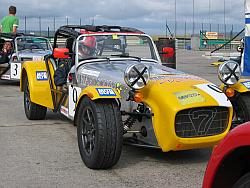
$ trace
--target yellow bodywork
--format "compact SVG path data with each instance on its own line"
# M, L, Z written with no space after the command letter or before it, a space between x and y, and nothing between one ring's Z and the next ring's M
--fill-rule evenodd
M20 87L21 91L24 91L24 86L26 78L28 79L29 84L30 96L30 100L34 103L44 106L53 110L55 108L53 102L50 85L49 80L44 80L40 81L36 79L36 71L47 71L46 66L44 61L36 62L28 61L23 64L21 74L20 83ZM78 101L85 95L89 96L92 100L94 100L102 98L120 98L120 94L114 89L108 86L88 86L82 90L78 98ZM115 92L115 96L100 96L97 91L96 88L105 88L105 89L109 88L113 90ZM56 90L56 87L54 83L54 69L51 62L50 61L48 62L49 66L51 75L51 82L54 90ZM58 100L61 97L57 97Z
M217 62L213 62L210 64L214 66L217 67L224 63L225 62L215 61Z
M184 150L196 148L212 147L222 139L227 133L229 131L232 120L233 111L232 106L228 107L229 111L228 125L226 129L223 133L217 135L191 138L181 138L176 135L175 130L175 118L177 113L182 110L187 109L200 107L219 106L218 102L206 92L194 86L196 85L210 83L202 79L188 79L184 78L182 79L151 80L144 88L140 90L143 96L143 102L150 107L154 115L152 119L154 131L158 144L164 152L172 150ZM20 83L21 91L24 91L24 83L27 77L29 82L30 98L32 102L49 108L54 109L49 80L38 81L36 78L36 71L46 71L45 62L41 61L42 62L26 62L23 64ZM83 89L82 89L77 101L79 102L83 96L87 95L89 97L93 100L101 98L121 98L119 92L115 89L108 86L89 86ZM115 96L100 96L96 88L110 88L115 92ZM177 100L184 94L189 96L190 92L195 94L198 93L196 98L184 100ZM54 75L54 69L51 63L49 63L53 88L55 88L53 77Z
M49 81L49 79L47 80L38 81L36 78L36 71L46 71L46 66L44 61L38 61L34 62L30 61L28 61L23 64L21 73L20 82L20 87L21 91L24 91L24 86L26 78L28 79L29 84L30 96L30 100L34 103L44 106L51 109L54 109ZM51 63L49 63L51 75L53 86L55 89L54 80L53 82L54 71L53 67Z
M250 79L240 79L236 84L228 86L229 87L240 93L249 92L249 91L250 90L241 83L244 82L249 81L250 83ZM227 86L225 84L221 84L220 86L221 90L225 90L223 89Z
M205 92L194 87L189 87L197 84L208 83L204 80L199 81L195 80L185 81L176 82L172 80L168 81L161 81L159 80L150 82L147 86L143 88L140 92L142 92L144 98L144 102L149 106L154 114L152 118L155 135L157 139L159 145L164 152L172 150L185 150L195 148L212 147L222 139L227 133L229 131L232 120L233 111L232 107L229 107L229 117L227 129L221 134L216 135L212 136L208 136L192 138L181 138L176 135L175 130L175 118L178 111L185 109L208 106L218 106L218 102L210 96ZM178 101L177 96L180 91L187 92L191 90L195 92L196 91L200 93L202 97L197 97L195 100L197 101L188 101L185 103Z

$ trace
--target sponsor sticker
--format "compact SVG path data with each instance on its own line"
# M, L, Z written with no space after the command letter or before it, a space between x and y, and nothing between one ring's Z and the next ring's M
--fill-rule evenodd
M240 82L248 89L250 89L250 81L244 81L246 82Z
M61 105L60 111L61 113L67 117L68 117L68 109L66 107L62 106Z
M100 96L116 96L116 94L112 88L96 88L97 91Z
M36 79L40 81L47 80L48 80L48 77L46 71L36 71Z
M112 37L112 39L118 39L118 35L117 34L113 34Z
M33 58L33 61L39 61L43 60L43 56L33 56L32 60Z
M10 75L5 74L1 76L1 79L11 80L9 79L11 78Z
M181 105L186 105L194 103L203 102L205 101L205 98L197 91L193 90L190 90L186 91L178 92L174 93L177 98L179 101Z

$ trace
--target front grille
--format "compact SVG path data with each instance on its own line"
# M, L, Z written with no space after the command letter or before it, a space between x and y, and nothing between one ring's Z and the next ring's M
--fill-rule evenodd
M222 133L226 130L228 123L229 111L227 107L198 107L200 108L195 108L183 110L177 113L175 121L175 131L177 136L180 137L185 138L200 137L216 135Z

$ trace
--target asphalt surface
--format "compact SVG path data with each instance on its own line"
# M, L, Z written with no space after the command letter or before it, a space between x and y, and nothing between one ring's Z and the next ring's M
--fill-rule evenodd
M61 115L48 112L46 120L38 121L31 121L26 119L23 106L23 93L19 92L19 87L18 83L0 81L0 183L0 187L57 187L63 188L86 187L171 187L169 188L184 187L191 188L201 187L206 165L211 154L211 149L204 149L164 153L159 150L153 149L147 149L124 145L121 157L117 165L109 170L91 170L86 167L81 160L78 149L76 131L76 127L68 120ZM200 55L205 53L181 50L178 50L177 57L177 69L200 76L218 84L217 69L210 65L210 61Z

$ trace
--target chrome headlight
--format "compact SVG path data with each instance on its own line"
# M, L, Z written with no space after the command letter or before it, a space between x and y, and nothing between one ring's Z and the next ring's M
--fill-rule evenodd
M127 85L133 89L140 89L144 87L148 82L150 76L149 75L149 71L147 67L143 64L133 64L135 65L128 66L125 71L124 74L124 79Z
M223 83L228 85L232 85L236 83L237 83L240 78L241 73L241 69L238 63L234 61L230 60L229 60L219 66L218 73L219 78Z

